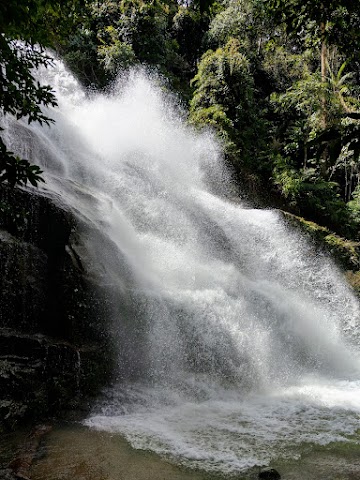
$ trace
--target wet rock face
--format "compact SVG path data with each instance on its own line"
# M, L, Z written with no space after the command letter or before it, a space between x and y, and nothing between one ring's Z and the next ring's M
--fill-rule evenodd
M12 427L21 420L41 417L68 408L76 408L82 398L96 393L111 375L112 349L109 335L110 301L106 292L86 273L86 269L76 252L78 224L73 215L55 200L34 192L7 189L0 186L0 411L0 427Z
M23 418L34 416L39 417L43 414L54 412L60 408L69 406L72 402L77 403L80 390L80 370L77 366L78 353L72 346L51 342L48 338L37 335L16 334L12 331L2 330L0 337L0 389L1 393L0 408L1 416L5 427L12 427Z
M1 278L0 301L0 326L7 328L14 328L21 331L31 332L40 330L45 316L48 289L47 278L47 256L38 248L30 244L18 240L7 232L0 230L0 272Z

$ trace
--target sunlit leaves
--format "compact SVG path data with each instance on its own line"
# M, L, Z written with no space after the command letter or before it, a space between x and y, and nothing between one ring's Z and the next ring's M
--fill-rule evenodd
M216 129L223 140L228 153L232 156L234 162L244 161L252 155L255 146L256 128L261 122L253 122L256 112L254 100L254 82L250 72L248 59L240 52L239 43L236 39L230 39L225 46L214 51L210 50L204 54L199 65L198 72L192 81L195 88L194 96L191 102L191 118L193 122L202 125L211 125Z

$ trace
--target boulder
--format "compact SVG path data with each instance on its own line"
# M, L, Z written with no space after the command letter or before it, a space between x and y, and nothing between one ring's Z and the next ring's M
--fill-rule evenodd
M268 468L263 470L259 473L258 478L264 480L280 480L281 478L281 477L278 471L272 468Z

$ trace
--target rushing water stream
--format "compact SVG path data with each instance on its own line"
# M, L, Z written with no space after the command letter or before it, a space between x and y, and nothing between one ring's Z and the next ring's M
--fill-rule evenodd
M120 433L136 448L150 450L184 465L216 472L235 473L257 465L267 465L275 458L292 458L298 456L305 444L318 443L324 445L334 441L351 442L359 426L360 401L359 306L336 267L296 233L290 230L277 212L246 208L231 201L231 181L224 167L219 147L211 135L196 133L186 126L178 110L157 82L138 71L120 80L111 93L86 95L61 64L45 74L57 91L60 108L49 112L57 124L47 127L8 124L6 134L13 150L44 167L46 174L46 187L62 197L84 221L97 228L101 236L84 240L98 275L118 296L113 319L119 346L118 382L106 391L84 423L92 428Z

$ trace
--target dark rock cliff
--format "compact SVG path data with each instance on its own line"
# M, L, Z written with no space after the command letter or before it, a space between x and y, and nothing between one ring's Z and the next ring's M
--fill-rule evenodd
M0 414L0 428L12 428L19 422L41 418L47 415L55 415L64 410L76 408L88 397L97 393L111 375L113 358L110 336L110 300L107 294L87 272L86 266L77 254L79 225L73 214L55 198L50 198L39 192L0 187Z

